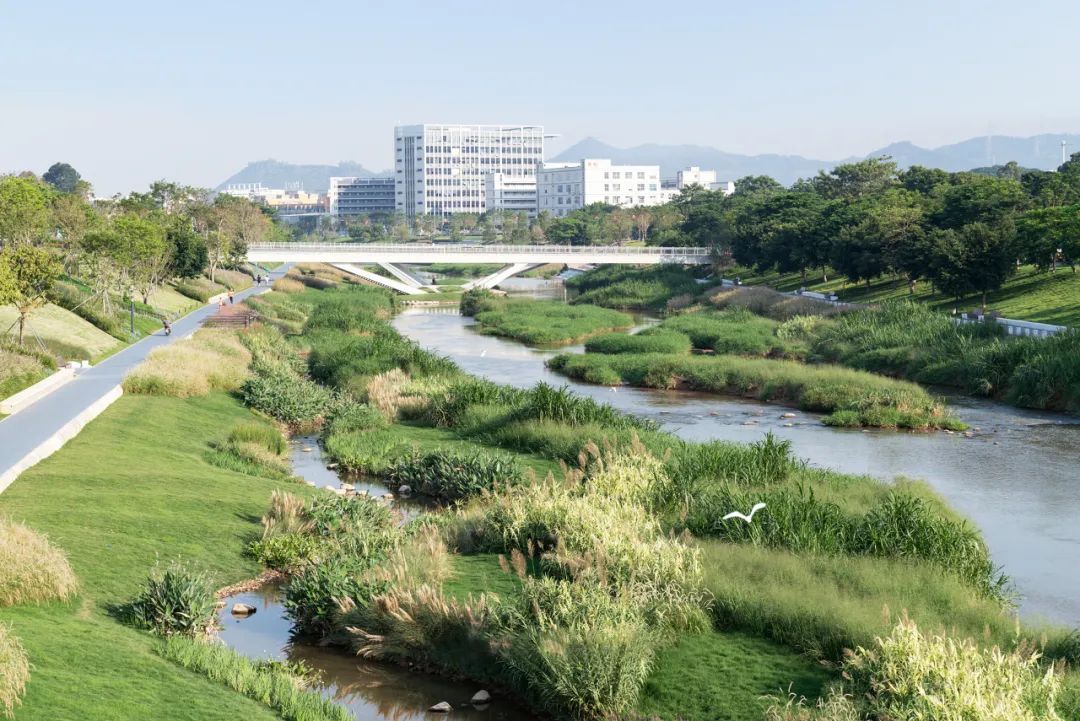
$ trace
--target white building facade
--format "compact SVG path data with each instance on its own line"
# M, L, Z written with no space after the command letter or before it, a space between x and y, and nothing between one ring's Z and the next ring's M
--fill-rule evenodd
M534 179L537 166L542 163L544 155L544 133L542 125L459 125L423 124L396 126L395 131L395 208L409 217L427 214L446 216L456 213L480 213L486 210L486 175L494 173L501 174L509 183L521 179Z
M501 173L488 173L485 177L485 212L500 211L515 213L526 213L530 218L535 216L537 212L537 191L536 176L527 177L521 176L508 176Z
M383 213L387 214L395 212L396 183L394 177L331 177L329 192L329 212L336 217L358 216Z
M735 189L735 184L730 181L718 181L716 171L710 170L703 170L695 166L678 171L676 187L680 190L690 185L696 184L713 191L721 191L726 195L731 195Z
M605 203L625 208L663 204L666 200L661 188L659 165L613 165L609 159L584 159L576 163L546 163L537 170L537 212L545 212L554 217L564 217L572 211L594 203Z

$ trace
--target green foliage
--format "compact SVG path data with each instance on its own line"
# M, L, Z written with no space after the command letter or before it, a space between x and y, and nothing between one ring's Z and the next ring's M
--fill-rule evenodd
M793 361L725 356L673 356L661 354L562 354L548 360L549 367L574 379L586 381L609 374L630 385L655 388L681 388L745 396L791 404L806 410L830 413L849 411L844 417L858 418L859 425L924 429L943 427L960 430L964 427L948 415L942 403L914 384L835 366L804 365Z
M268 568L291 572L313 562L319 562L325 545L319 538L303 533L281 533L252 543L250 549L251 555Z
M144 588L121 612L126 621L135 626L152 630L163 636L180 635L194 637L203 634L213 622L216 603L213 587L206 575L178 562L174 562L164 567L155 567L148 576Z
M332 395L323 387L299 374L287 364L276 360L258 358L252 363L253 376L243 383L239 392L245 404L278 420L292 425L303 426L314 424L323 418L331 407Z
M438 450L425 452L414 449L412 452L391 462L386 471L386 477L394 484L406 484L415 492L450 500L454 500L471 497L505 484L520 483L524 477L523 470L511 456L486 453L478 451L468 454L460 454Z
M586 351L590 353L654 353L685 354L691 350L691 341L685 333L663 330L653 330L649 329L633 335L618 333L605 334L589 339L585 344Z
M744 309L738 309L721 312L701 312L675 316L666 320L660 325L660 329L673 331L687 335L695 348L711 350L720 353L739 355L776 357L798 357L804 354L795 344L777 336L777 322L755 315Z
M570 278L566 282L567 287L579 293L573 300L573 304L588 304L620 309L660 310L670 298L685 294L698 295L701 291L701 287L687 270L679 266L659 264L646 268L636 268L628 266L603 266L599 269Z
M350 711L325 698L318 691L309 689L302 669L278 662L250 660L222 645L175 637L164 639L157 650L164 658L185 668L203 675L267 706L286 721L348 721L354 717Z
M460 304L460 311L461 315L469 317L474 316L481 312L494 309L497 305L496 300L497 297L491 290L483 288L475 288L462 293Z
M696 536L712 536L729 541L809 553L832 555L862 555L915 559L934 564L957 577L987 597L1003 600L1008 579L998 574L977 531L965 522L943 517L920 497L898 492L890 493L863 516L853 516L838 505L818 498L812 488L785 486L763 490L749 490L728 484L715 484L702 491L690 501L685 525ZM746 512L757 502L767 503L750 524L739 519L721 520L731 509Z
M211 444L212 449L207 456L207 460L214 465L250 475L286 480L293 478L291 466L285 455L287 450L287 442L280 430L267 424L251 422L236 426L230 432L226 440Z
M862 718L887 719L932 719L936 721L961 721L978 718L982 721L1057 721L1061 718L1055 709L1061 682L1058 673L1040 667L1038 656L1021 650L1006 653L998 649L979 649L972 641L934 635L924 635L912 621L901 621L888 636L878 638L870 648L860 647L843 662L844 683L836 685L815 709L807 708L795 699L779 700L770 711L769 718L778 721L855 721Z
M628 328L633 325L632 317L624 313L595 306L585 305L568 306L558 301L502 300L490 304L491 308L478 312L475 316L481 332L513 338L529 344L563 344L578 341L601 332Z

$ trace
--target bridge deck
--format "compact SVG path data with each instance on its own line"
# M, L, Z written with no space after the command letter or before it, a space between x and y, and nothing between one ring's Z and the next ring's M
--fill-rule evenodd
M713 259L709 248L697 247L570 246L542 245L377 244L348 243L265 243L248 246L248 257L251 262L270 261L342 263L466 263L503 264L528 263L627 264L638 265L662 263L697 265L710 264Z

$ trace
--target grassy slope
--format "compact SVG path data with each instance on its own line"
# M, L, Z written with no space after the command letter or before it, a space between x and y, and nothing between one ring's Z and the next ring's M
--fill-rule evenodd
M1069 326L1080 326L1080 273L1072 273L1068 268L1060 269L1055 273L1039 273L1029 266L1025 266L998 291L988 296L989 309L999 311L1004 317ZM819 292L835 292L843 300L855 302L878 302L889 299L909 298L907 282L892 279L880 279L869 284L850 284L844 279L830 277L829 283L822 283L820 271L808 275L807 289ZM796 290L802 285L799 274L757 273L742 269L724 271L725 278L740 275L745 284L765 284L783 291ZM931 285L921 281L917 286L915 297L942 311L951 312L956 304L952 299L938 294L931 297ZM970 310L978 306L981 299L967 298L959 306L961 311Z
M157 310L173 314L183 314L197 308L200 304L196 301L181 294L168 285L155 288L149 297L149 304Z
M67 552L82 586L81 596L70 605L4 609L3 616L15 626L35 665L19 720L74 718L113 719L276 719L268 710L153 654L154 637L119 625L107 615L110 607L131 597L157 558L166 561L179 556L210 569L221 586L257 574L258 564L243 555L244 544L256 532L271 491L280 484L215 468L202 460L208 442L225 434L236 423L251 420L251 413L230 397L221 394L184 400L126 395L59 452L24 474L0 498L0 512L43 532Z
M27 331L28 342L33 342L33 332L53 351L86 359L96 360L119 348L122 344L117 339L71 312L56 305L49 304L36 310L31 314ZM0 310L0 330L5 330L17 320L17 313L13 306L2 306Z

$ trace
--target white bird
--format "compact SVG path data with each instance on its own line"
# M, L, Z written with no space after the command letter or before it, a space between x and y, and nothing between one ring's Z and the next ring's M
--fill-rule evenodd
M750 523L756 512L766 507L766 503L759 502L754 505L751 510L749 516L736 511L728 514L723 517L723 520L727 520L735 518L741 519L748 523Z
M609 391L610 390L612 392L617 392L617 388L615 387L610 387Z
M486 349L485 349L481 351L480 357L484 357L486 354Z

